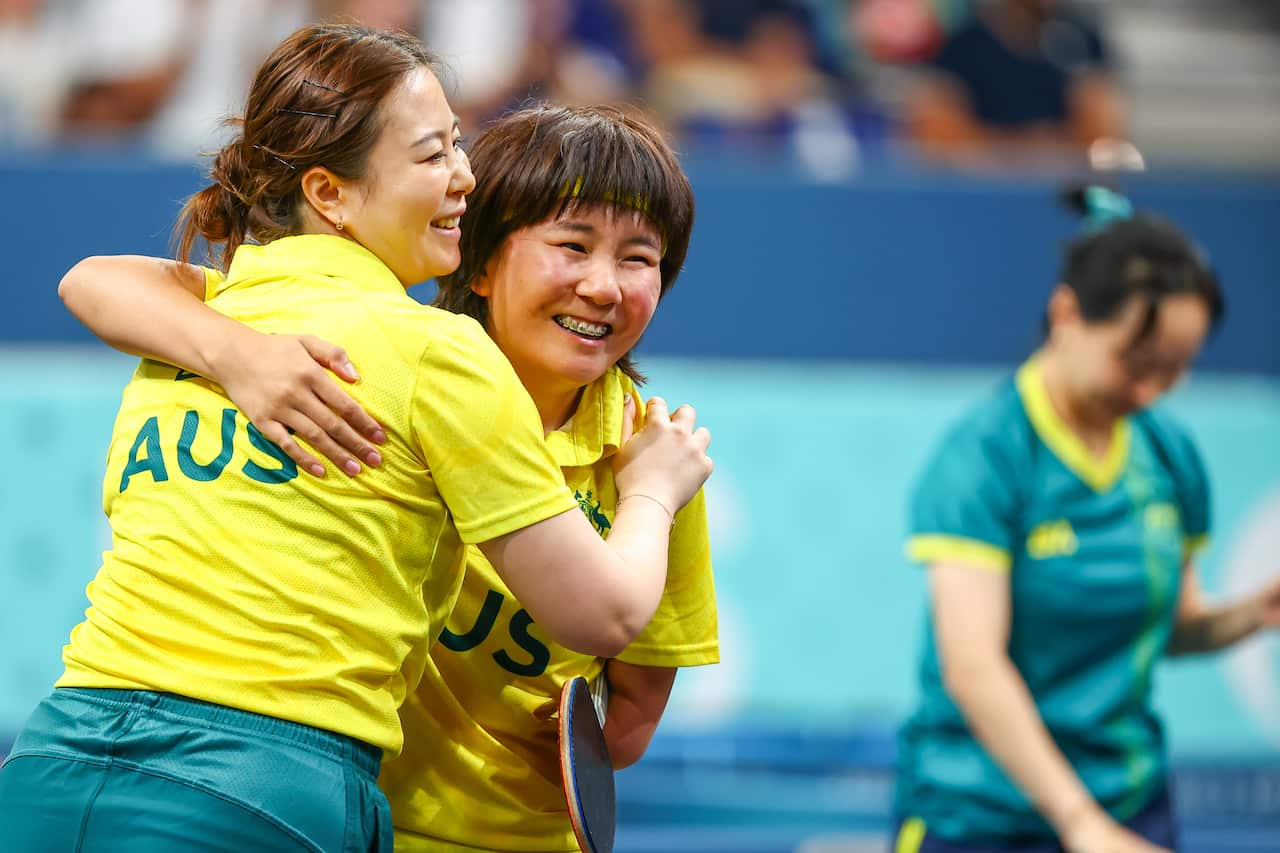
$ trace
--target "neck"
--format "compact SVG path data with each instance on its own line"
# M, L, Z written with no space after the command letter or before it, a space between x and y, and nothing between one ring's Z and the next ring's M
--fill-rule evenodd
M1101 455L1109 449L1116 425L1115 417L1100 413L1075 394L1065 378L1061 355L1047 347L1040 356L1041 370L1048 399L1059 419L1091 450Z
M572 417L578 406L584 387L580 386L546 385L531 381L522 375L521 380L528 391L539 413L544 432L549 433L562 427Z

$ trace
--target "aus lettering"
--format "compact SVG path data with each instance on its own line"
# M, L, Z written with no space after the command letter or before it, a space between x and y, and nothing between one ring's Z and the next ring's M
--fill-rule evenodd
M551 655L549 648L529 633L533 620L526 610L520 609L509 619L508 634L519 650L515 658L503 648L493 653L492 657L501 667L517 676L536 677L544 673L550 661ZM489 590L472 627L462 634L453 633L447 627L442 630L439 640L444 647L456 652L464 652L476 648L491 634L502 608L504 596L495 590Z
M232 408L224 408L217 426L204 423L197 411L189 410L185 413L182 427L175 446L168 444L173 436L162 436L157 417L153 416L146 420L133 440L120 481L119 492L125 492L133 477L148 473L155 483L168 482L170 469L166 459L166 448L172 448L169 453L176 463L179 472L188 479L200 482L212 481L221 476L233 460L238 411ZM297 464L281 449L267 438L251 423L246 423L247 438L253 447L267 456L272 461L265 465L249 458L238 468L244 475L255 481L266 484L279 484L298 477ZM210 460L196 460L193 450L197 436L204 429L217 429L219 434L219 450Z

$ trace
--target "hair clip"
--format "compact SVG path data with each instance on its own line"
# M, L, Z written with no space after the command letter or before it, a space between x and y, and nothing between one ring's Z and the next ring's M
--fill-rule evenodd
M303 83L319 88L344 96L348 93L328 85L308 79L304 79Z
M337 119L337 113L323 113L310 111L298 110L287 108L281 108L276 111L279 113L287 113L305 116L319 117L333 119Z
M1089 230L1094 231L1102 230L1113 222L1127 220L1134 216L1134 208L1129 199L1105 187L1095 185L1087 187L1083 192L1086 225Z
M263 146L255 144L252 148L263 152L281 164L293 171L296 171L295 166L277 155L271 152Z

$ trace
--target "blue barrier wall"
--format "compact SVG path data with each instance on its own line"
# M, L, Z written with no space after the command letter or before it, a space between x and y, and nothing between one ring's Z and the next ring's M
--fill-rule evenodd
M903 512L912 476L945 423L1000 378L1000 371L693 360L645 359L654 392L697 403L701 420L713 429L717 469L708 491L721 618L723 663L681 674L664 732L758 729L887 733L912 704L923 592L922 575L902 557ZM59 649L85 607L84 591L110 538L100 507L102 464L120 389L134 361L94 347L46 352L0 351L0 445L12 449L7 475L0 483L0 650L0 741L13 732L59 672ZM1280 567L1280 382L1270 379L1199 374L1169 402L1198 438L1213 484L1215 535L1203 562L1204 584L1213 597L1253 589ZM1180 755L1280 757L1280 638L1273 631L1225 655L1166 664L1158 679L1158 696Z
M1038 340L1040 314L1058 270L1059 248L1077 226L1052 200L1057 184L1046 179L998 180L912 174L882 175L840 185L814 185L771 163L751 167L696 163L690 168L698 198L698 217L686 271L643 345L651 354L701 357L835 359L1006 364L1021 358ZM60 309L55 282L76 260L91 253L168 253L171 224L183 197L201 185L195 167L65 159L0 163L0 186L21 203L0 206L0 228L8 264L0 296L12 319L0 325L0 341L87 341L87 335ZM1280 372L1280 349L1273 330L1280 303L1280 178L1222 178L1130 179L1127 188L1140 206L1152 206L1179 222L1207 247L1228 291L1228 319L1202 359L1207 369Z

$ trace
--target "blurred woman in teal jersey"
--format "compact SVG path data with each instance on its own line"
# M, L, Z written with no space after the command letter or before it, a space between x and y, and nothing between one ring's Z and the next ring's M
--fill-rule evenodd
M1200 252L1174 225L1149 213L1134 214L1127 200L1099 186L1070 193L1071 203L1087 217L1088 231L1067 248L1061 281L1049 300L1045 344L1011 379L951 426L917 481L911 501L909 555L929 568L930 612L920 673L921 700L900 734L897 853L1000 850L1117 853L1176 849L1164 733L1150 701L1153 670L1161 655L1215 651L1280 621L1280 579L1243 602L1211 607L1201 594L1193 557L1211 529L1208 478L1190 435L1165 413L1149 408L1186 372L1224 310L1217 278Z

